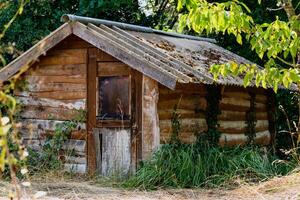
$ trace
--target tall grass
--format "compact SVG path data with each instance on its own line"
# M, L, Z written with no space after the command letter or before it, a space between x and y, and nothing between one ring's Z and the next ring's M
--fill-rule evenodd
M165 187L178 187L182 188L201 187L208 187L223 186L234 183L234 181L238 178L248 181L258 181L265 180L271 177L281 175L285 175L295 167L294 162L277 162L276 157L267 154L263 152L257 147L238 147L231 149L224 149L216 147L199 147L199 145L171 144L167 144L162 146L160 150L155 153L151 160L145 161L136 174L136 175L127 180L124 184L125 187L147 189L155 189Z

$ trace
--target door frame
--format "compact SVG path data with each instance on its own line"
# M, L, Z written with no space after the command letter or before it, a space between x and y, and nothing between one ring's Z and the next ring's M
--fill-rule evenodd
M86 124L87 130L87 166L89 174L95 174L97 171L97 158L96 145L94 136L93 131L94 128L99 128L99 126L112 127L119 127L120 123L115 123L112 121L103 121L99 122L96 118L97 113L97 102L98 66L98 62L101 62L101 56L103 52L96 48L88 48L87 53L87 99L86 103L87 107L87 120ZM131 129L131 168L130 172L135 172L139 161L142 159L142 92L143 94L142 79L143 75L141 73L134 70L128 66L130 70L130 103L131 114L130 121L127 121L125 126Z

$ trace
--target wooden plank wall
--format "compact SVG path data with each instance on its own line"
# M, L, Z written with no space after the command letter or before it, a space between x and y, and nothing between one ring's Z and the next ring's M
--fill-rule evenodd
M161 133L160 142L163 143L168 143L171 137L172 129L171 121L173 112L176 105L178 104L177 112L180 112L180 117L181 129L179 134L179 138L182 142L187 143L192 143L196 141L196 134L200 133L208 129L207 128L205 117L205 112L207 104L205 97L206 89L204 85L194 84L177 84L176 90L173 91L159 84L159 90L158 111L159 117L160 135Z
M244 134L246 130L246 113L250 108L250 99L249 90L243 88L237 87L230 87L228 86L223 88L222 94L222 98L220 104L221 113L218 117L219 126L219 130L222 134L220 140L220 145L224 146L225 145L229 146L238 145L244 145L247 141L247 136ZM267 145L270 143L270 137L268 116L267 107L267 99L266 90L256 89L258 90L253 90L255 93L255 100L256 120L257 120L255 128L256 135L255 142L256 144Z
M36 150L39 150L45 139L48 134L53 134L56 124L62 123L66 120L73 119L80 114L80 110L86 110L86 73L87 49L91 45L73 36L66 39L49 51L43 56L27 71L21 76L27 83L27 89L21 92L17 91L15 94L23 106L22 111L20 114L22 124L21 133L25 144L29 145ZM86 149L86 128L85 123L78 125L77 130L72 132L70 140L67 141L62 149L74 149L76 153L71 156L66 155L66 162L65 166L67 170L73 170L79 172L86 172L86 157L85 153Z

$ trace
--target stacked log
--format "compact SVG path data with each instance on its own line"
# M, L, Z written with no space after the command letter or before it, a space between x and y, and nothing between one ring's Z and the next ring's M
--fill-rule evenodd
M242 88L226 87L222 94L222 98L220 102L220 107L221 113L218 117L218 122L219 126L218 130L222 133L219 142L221 146L225 146L244 145L249 140L245 133L247 132L246 115L250 108L250 101L251 97L248 91ZM256 121L254 139L254 143L262 145L268 145L270 141L269 123L268 119L267 108L267 97L264 93L264 91L257 90L255 96L255 115Z
M174 91L160 85L159 88L158 113L159 117L160 135L161 133L160 139L161 143L169 143L172 133L172 126L171 122L173 113L176 106L177 108L176 112L180 114L179 121L180 122L179 139L184 143L192 143L196 141L196 135L207 130L207 127L205 117L205 112L207 104L205 98L206 90L204 85L194 84L178 84Z

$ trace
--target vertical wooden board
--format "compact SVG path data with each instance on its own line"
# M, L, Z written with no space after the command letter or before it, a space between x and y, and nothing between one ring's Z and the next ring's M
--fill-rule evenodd
M128 174L130 169L131 161L131 156L130 152L131 147L130 138L130 129L108 129L102 128L104 129L99 129L102 136L102 158L101 175L106 176L123 176Z
M96 126L96 87L97 81L96 83L97 76L96 78L97 70L97 49L95 48L90 48L89 50L88 48L88 53L87 78L88 78L87 85L87 110L88 112L87 117L88 143L87 147L88 161L88 170L90 174L92 174L96 172L96 150L95 143L93 135L93 130Z
M159 126L158 111L157 107L159 95L158 85L157 81L154 80L146 76L143 76L143 99L142 106L143 118L142 116L143 123L142 140L143 144L142 149L142 156L143 160L147 159L159 145L160 143L160 131Z
M137 128L136 126L137 131L136 136L136 144L137 148L136 152L137 156L137 165L141 160L142 162L142 140L143 122L143 113L142 115L143 109L143 103L142 105L143 99L143 75L139 72L135 71L135 77L136 83L135 81L136 89L136 122Z
M101 174L102 155L101 154L101 137L99 129L93 129L93 134L95 143L96 155L96 159L97 173Z

